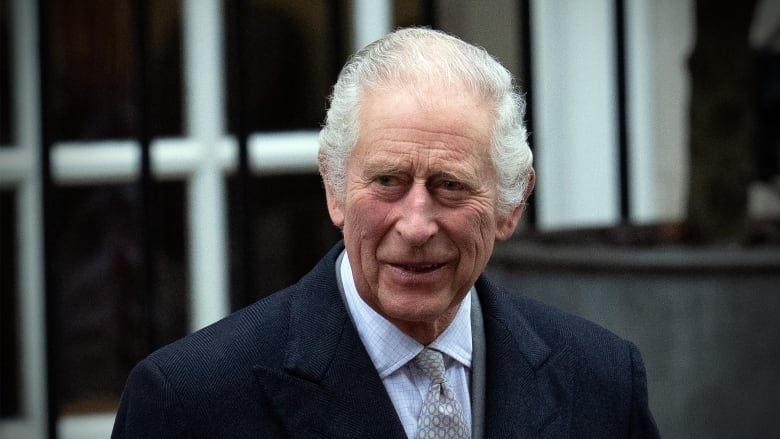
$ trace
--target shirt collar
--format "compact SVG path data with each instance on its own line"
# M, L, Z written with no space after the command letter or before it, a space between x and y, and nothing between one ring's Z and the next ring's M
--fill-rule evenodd
M360 337L382 380L403 366L421 352L424 346L400 330L365 303L358 293L355 285L348 254L345 254L339 268L348 310L355 324ZM471 368L472 348L471 319L471 295L475 293L473 286L463 300L453 321L437 339L432 342L429 346L442 352L467 368Z

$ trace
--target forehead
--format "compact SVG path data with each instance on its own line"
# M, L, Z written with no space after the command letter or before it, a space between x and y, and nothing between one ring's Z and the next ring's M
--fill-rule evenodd
M408 156L421 154L455 160L462 159L488 159L492 131L493 115L488 104L466 92L431 87L387 88L364 93L361 105L357 143L352 155L359 156L363 160L387 156Z

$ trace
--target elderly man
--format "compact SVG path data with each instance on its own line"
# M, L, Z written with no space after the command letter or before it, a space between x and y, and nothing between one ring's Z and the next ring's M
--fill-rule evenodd
M358 52L343 69L336 84L321 137L319 160L331 219L343 232L343 240L307 275L295 284L149 356L134 369L127 383L112 437L196 438L273 437L388 438L404 437L573 438L658 437L649 409L641 355L633 345L595 325L508 292L490 282L482 275L497 240L509 239L518 224L535 179L522 119L524 103L513 87L511 74L485 51L438 31L406 28L390 34Z

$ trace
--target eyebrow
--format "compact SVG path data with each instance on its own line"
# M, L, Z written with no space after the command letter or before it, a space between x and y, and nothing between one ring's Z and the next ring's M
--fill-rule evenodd
M399 165L398 163L385 161L373 161L369 159L364 162L362 174L371 176L382 175L396 175L407 171L412 167Z

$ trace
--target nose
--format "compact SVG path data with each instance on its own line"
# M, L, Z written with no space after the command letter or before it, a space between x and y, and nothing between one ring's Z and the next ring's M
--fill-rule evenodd
M413 247L420 247L429 241L438 231L438 225L435 218L435 204L425 184L417 183L412 186L399 205L400 211L399 218L395 226L397 231L403 239Z

